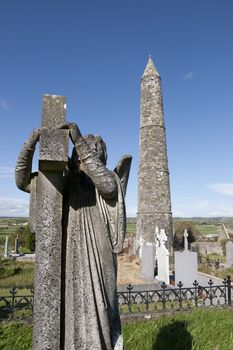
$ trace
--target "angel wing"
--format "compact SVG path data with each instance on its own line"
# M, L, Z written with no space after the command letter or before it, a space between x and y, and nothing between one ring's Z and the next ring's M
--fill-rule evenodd
M128 155L124 155L119 161L117 165L114 170L114 171L118 176L120 179L123 192L124 195L124 197L126 192L129 175L131 165L132 157L133 156Z

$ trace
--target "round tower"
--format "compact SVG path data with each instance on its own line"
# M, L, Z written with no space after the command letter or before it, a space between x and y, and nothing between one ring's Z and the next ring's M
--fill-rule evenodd
M155 243L155 233L156 227L165 229L168 236L168 245L171 249L173 240L172 227L172 220L170 191L169 176L167 156L166 135L165 130L163 108L163 103L161 87L161 78L150 56L141 80L141 106L140 129L140 159L138 177L138 193L137 226L137 242Z

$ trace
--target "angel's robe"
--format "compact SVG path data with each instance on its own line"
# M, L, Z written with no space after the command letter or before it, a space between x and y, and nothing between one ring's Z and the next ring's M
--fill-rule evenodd
M127 183L131 157L125 157L114 172L108 170L98 157L96 152L80 137L79 142L76 146L77 152L82 164L82 170L78 172L68 171L64 178L63 207L63 249L64 257L63 262L64 294L62 298L64 313L62 323L65 329L64 338L64 349L69 350L85 350L89 349L96 350L123 350L123 343L118 305L116 281L117 277L117 267L116 254L122 251L125 232L126 218L124 200L125 187ZM26 142L18 160L16 171L16 177L24 176L28 183L30 166L33 155L31 146ZM128 166L124 172L124 161ZM30 191L28 185L26 191Z
M65 178L64 201L64 228L67 238L66 245L65 294L65 349L69 350L76 349L89 349L98 350L123 349L123 344L118 306L116 283L117 275L117 269L116 254L122 250L125 231L125 215L124 196L119 178L117 174L108 170L103 164L96 165L96 155L86 148L82 153L81 158L84 170L75 175L70 174Z

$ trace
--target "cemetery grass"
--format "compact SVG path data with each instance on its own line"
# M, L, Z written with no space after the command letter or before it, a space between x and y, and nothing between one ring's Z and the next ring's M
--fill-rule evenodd
M27 350L32 349L32 327L31 325L13 322L4 322L0 323L0 349L3 350L10 350L14 349L21 350Z
M29 288L33 287L34 281L34 263L32 262L28 262L11 259L2 259L0 262L0 294L2 295L3 290L6 289L13 288L11 287L16 286L18 288Z
M126 232L126 234L133 235L137 234L136 233L136 223L127 223Z
M165 350L180 350L184 349L191 350L228 350L233 349L233 311L228 309L222 309L216 310L199 310L188 313L177 314L175 317L170 316L162 317L155 321L145 321L123 325L123 332L126 350Z
M198 271L202 272L215 277L223 279L227 277L228 275L231 276L232 279L233 275L233 268L219 269L215 269L212 267L203 266L199 266L198 269Z
M170 316L162 317L154 321L145 321L123 324L123 331L125 350L185 350L229 350L233 348L233 311L229 309L219 309L205 310L207 309L194 311L190 313L180 313L175 316ZM12 322L2 322L0 325L0 350L11 350L17 348L17 350L30 350L32 347L32 326L27 324Z

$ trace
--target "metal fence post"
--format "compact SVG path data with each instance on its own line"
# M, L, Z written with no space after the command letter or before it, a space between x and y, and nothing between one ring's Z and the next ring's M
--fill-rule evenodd
M229 274L227 277L227 286L228 300L228 306L231 306L231 277Z
M15 285L14 285L10 291L11 297L11 314L12 318L14 318L15 306L15 298L17 293L17 289Z
M131 302L132 304L131 296L131 292L133 288L134 287L130 284L127 286L128 294L129 292L128 296L129 294L128 303L129 301L128 308L129 312L132 312L131 305L132 307Z

